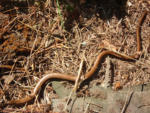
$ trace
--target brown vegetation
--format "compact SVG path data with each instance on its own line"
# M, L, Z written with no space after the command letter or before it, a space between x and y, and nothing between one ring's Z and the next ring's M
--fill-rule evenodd
M53 72L66 73L76 75L79 69L80 62L84 59L86 65L84 67L81 73L84 75L91 68L96 57L102 50L107 49L131 55L136 51L136 31L137 23L143 12L147 9L148 13L141 28L142 50L142 54L136 63L123 61L116 58L111 57L113 73L112 88L117 89L124 87L130 87L136 85L149 83L150 79L150 39L150 11L149 2L145 0L93 0L84 2L80 1L80 5L76 11L76 8L64 4L67 2L59 1L60 8L57 3L53 4L51 0L45 0L44 2L40 2L38 6L36 3L29 4L23 3L11 3L6 5L5 1L0 3L0 87L0 103L10 100L24 97L29 94L39 79L43 77L43 74ZM11 112L15 111L24 112L48 112L52 111L52 108L43 104L47 102L49 106L52 103L46 100L38 106L38 100L35 100L32 105L24 105L20 107L6 106L2 110L0 107L1 112ZM83 85L92 87L94 85L103 83L107 65L104 58L104 61L99 71L95 77L91 79L91 81ZM88 95L88 91L84 86L80 92L82 96ZM46 90L46 94L53 91L53 88L49 85ZM53 98L57 98L54 91L49 99ZM65 82L66 86L67 87L72 84Z

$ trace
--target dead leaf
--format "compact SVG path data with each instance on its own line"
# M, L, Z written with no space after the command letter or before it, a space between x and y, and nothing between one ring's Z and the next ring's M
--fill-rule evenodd
M114 88L114 90L117 90L122 89L122 86L120 82L116 82Z
M107 40L103 40L102 42L103 43L99 45L100 48L104 48L112 51L117 51L117 47L113 45Z
M9 75L7 76L3 76L2 79L4 79L4 83L6 84L10 84L14 79L14 76L13 75Z

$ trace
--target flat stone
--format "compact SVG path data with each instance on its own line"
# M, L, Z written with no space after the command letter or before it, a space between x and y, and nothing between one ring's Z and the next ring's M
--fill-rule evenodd
M118 91L114 91L110 88L103 88L99 86L93 86L93 87L89 89L89 93L94 96L84 97L76 97L74 93L71 97L71 100L68 105L67 107L67 111L73 113L79 113L87 111L93 113L121 113L125 108L124 112L127 113L150 113L150 84L146 84L148 85L143 85L135 86L131 88L125 88ZM66 105L68 97L72 89L66 88L61 83L57 81L58 82L53 82L53 87L57 94L59 98L57 99L52 99L53 111L56 112L62 112L64 109ZM125 104L128 103L128 105Z

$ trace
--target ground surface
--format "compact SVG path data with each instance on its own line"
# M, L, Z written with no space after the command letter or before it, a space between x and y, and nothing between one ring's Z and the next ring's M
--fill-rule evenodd
M5 3L6 1L0 3L0 102L2 102L14 99L18 99L30 94L30 93L40 78L44 76L43 74L54 72L65 73L75 75L77 75L81 62L85 62L82 71L83 76L92 66L98 54L105 49L111 50L130 55L134 54L136 51L136 30L139 19L144 11L147 9L148 13L141 27L142 49L142 54L139 59L135 62L122 61L122 60L110 56L110 59L105 58L98 73L89 81L82 86L77 93L78 102L82 98L92 98L101 100L101 98L107 98L99 105L93 101L94 105L101 106L93 112L88 104L92 101L82 103L86 106L83 111L98 113L97 112L103 113L110 112L106 106L109 105L109 109L116 108L114 112L121 112L126 101L118 102L119 101L111 98L122 93L115 91L119 89L125 91L121 88L130 88L139 85L148 84L150 81L150 15L150 2L145 0L112 0L95 2L97 1L87 1L87 3L81 4L80 10L69 11L63 3L59 3L60 7L55 2L54 4L49 0L44 1L46 2L28 4L24 2L15 2ZM7 106L0 110L4 112L51 112L55 110L60 113L54 106L60 105L59 108L64 109L59 103L57 104L56 100L61 102L65 101L66 103L66 97L73 87L73 83L67 82L58 82L62 84L58 86L61 91L57 91L57 84L53 83L48 84L44 93L44 100L40 99L35 101L31 104L17 107L13 106ZM131 105L126 112L130 112L130 108L135 108L133 112L139 112L148 113L150 102L145 100L150 97L148 95L149 89L148 87L144 92L135 92L133 100L131 98ZM108 88L101 88L110 86L111 91L106 94L101 95L97 94L98 90L93 88L100 87L100 92L106 92ZM64 87L70 90L65 94L62 98ZM126 92L121 95L125 98L128 93ZM113 107L110 103L114 101L116 102ZM137 109L137 106L147 106L145 107L139 107L142 109ZM80 106L74 105L78 107L79 111L81 111ZM110 96L104 96L111 93L113 94ZM135 105L139 102L144 103L142 104ZM60 101L59 97L65 100ZM120 95L118 98L122 98ZM138 100L138 102L134 101L134 100ZM72 112L76 112L73 109Z

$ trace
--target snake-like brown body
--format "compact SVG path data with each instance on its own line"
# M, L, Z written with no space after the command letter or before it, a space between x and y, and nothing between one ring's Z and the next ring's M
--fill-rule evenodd
M96 59L96 60L93 66L90 70L90 71L86 73L84 77L85 77L83 81L88 79L93 76L93 75L97 69L99 64L100 64L104 56L108 55L112 55L119 58L127 60L135 60L133 59L138 58L137 55L139 56L139 52L141 51L140 38L140 27L142 23L143 19L145 16L147 12L145 11L141 17L138 24L136 33L137 41L137 54L130 56L127 55L123 55L119 53L112 51L107 50L100 53ZM51 79L57 79L71 81L75 82L77 77L77 76L70 75L58 73L52 73L44 75L44 77L40 79L40 80L35 87L32 93L28 96L24 98L17 100L12 100L4 104L9 105L18 105L23 104L32 100L37 95L40 90L41 86L47 81Z

